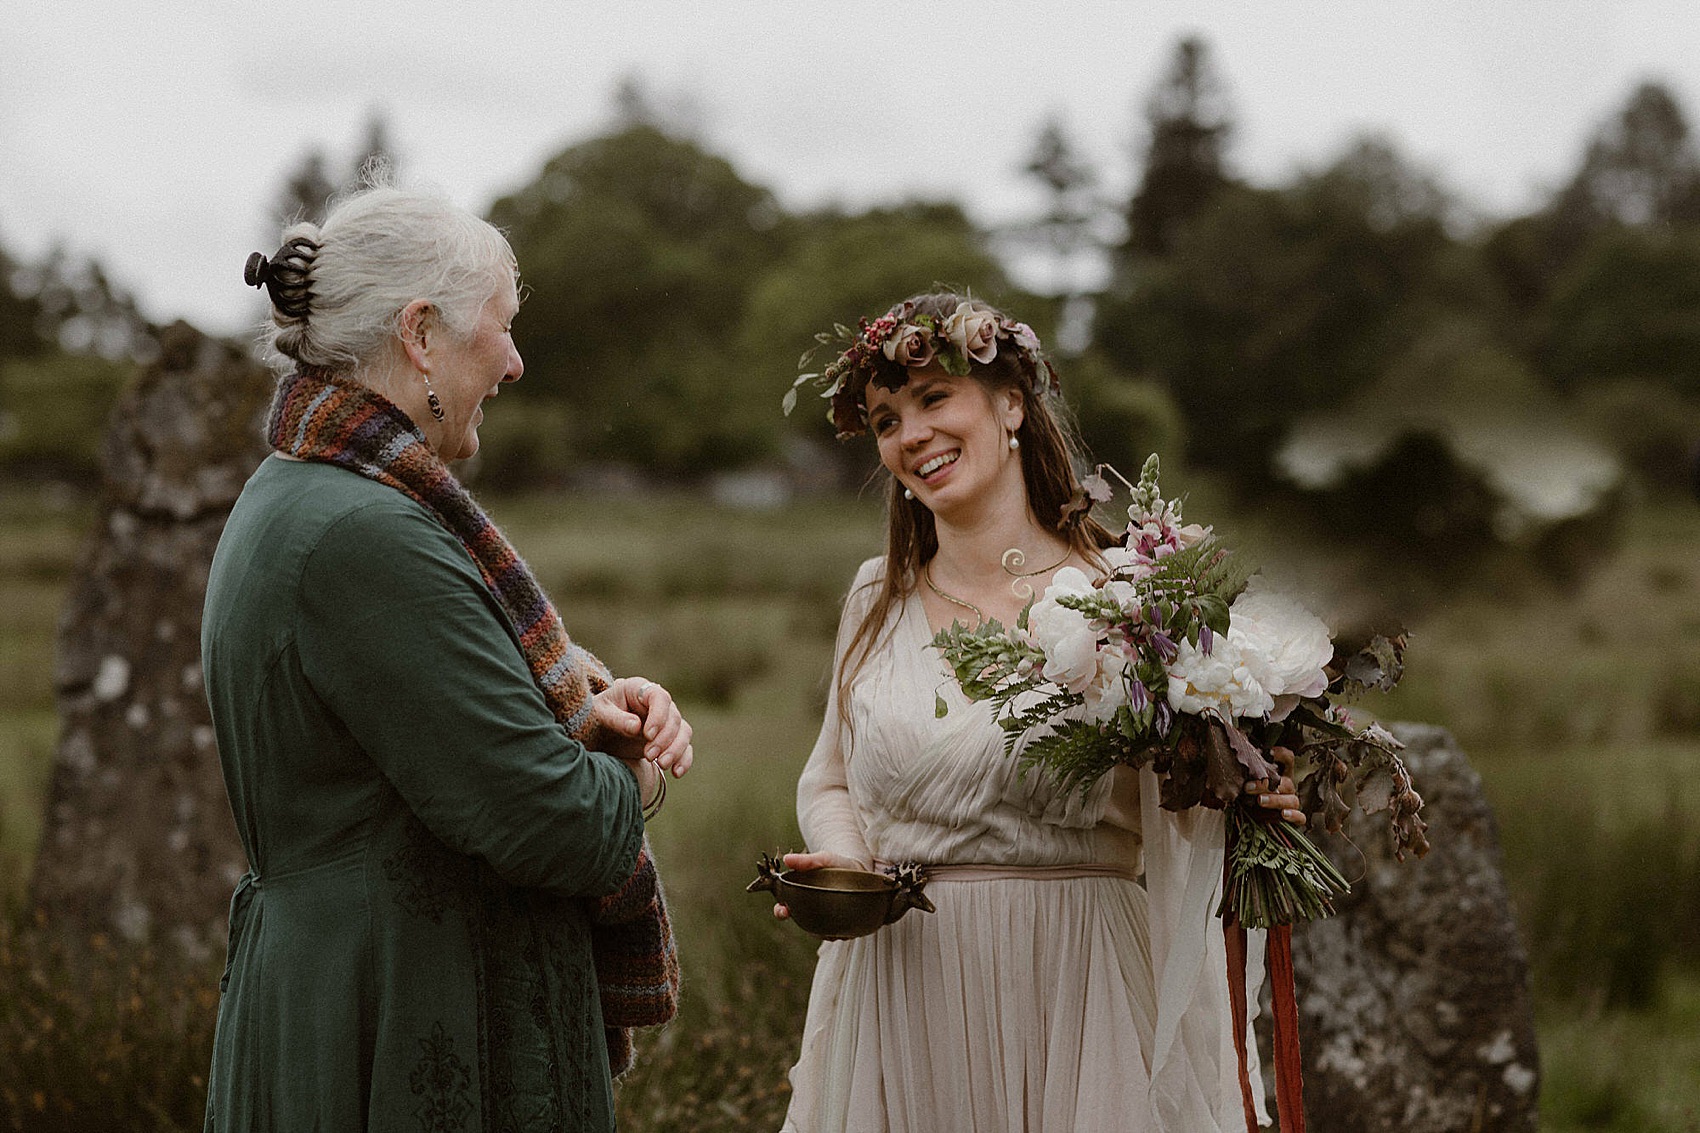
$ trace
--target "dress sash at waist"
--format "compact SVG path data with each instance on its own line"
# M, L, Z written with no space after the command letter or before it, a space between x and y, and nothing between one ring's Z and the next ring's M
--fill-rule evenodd
M960 881L967 882L1016 879L1049 881L1097 877L1109 877L1137 881L1137 875L1131 867L1114 863L1089 862L1042 866L969 863L951 864L920 864L920 868L928 881ZM882 871L894 864L877 858L874 863L876 870Z

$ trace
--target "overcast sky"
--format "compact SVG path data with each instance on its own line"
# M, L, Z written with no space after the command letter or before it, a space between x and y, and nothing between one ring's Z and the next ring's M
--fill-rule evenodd
M1484 213L1506 214L1532 206L1573 170L1586 137L1646 78L1670 84L1693 120L1700 117L1700 4L1692 0L1340 0L1215 2L1019 0L957 4L712 0L536 0L231 3L214 0L39 0L9 6L0 43L0 246L31 259L55 243L99 257L156 320L183 316L211 331L236 331L257 312L239 271L248 251L277 246L266 216L285 177L315 145L342 165L374 111L388 116L404 176L433 183L475 210L528 181L550 155L607 125L615 84L634 75L662 100L694 104L702 141L795 208L835 201L855 206L925 195L959 198L984 223L1016 219L1036 203L1017 170L1042 119L1060 114L1110 193L1123 194L1134 178L1142 102L1182 35L1203 35L1230 87L1238 126L1231 153L1237 171L1263 183L1329 160L1357 133L1379 131Z

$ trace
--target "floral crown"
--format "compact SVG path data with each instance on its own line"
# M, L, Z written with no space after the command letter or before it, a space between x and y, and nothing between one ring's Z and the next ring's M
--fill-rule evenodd
M916 300L906 300L875 320L861 319L855 331L838 323L832 333L816 334L818 344L848 343L836 359L821 371L802 373L782 400L786 416L794 409L800 386L813 382L831 404L828 416L841 440L867 431L864 393L869 382L894 392L908 381L910 371L934 364L955 376L968 376L971 362L990 364L1002 349L1011 353L1030 392L1058 392L1059 382L1054 366L1040 354L1040 341L1031 328L969 298L958 303L953 313L942 317L919 311ZM804 355L799 367L807 367L818 346Z

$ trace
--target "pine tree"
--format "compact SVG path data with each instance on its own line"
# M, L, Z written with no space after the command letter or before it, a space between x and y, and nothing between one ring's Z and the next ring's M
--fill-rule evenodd
M337 185L330 178L326 170L326 157L321 149L316 148L309 151L285 182L275 211L277 218L284 227L304 220L317 224L323 220L328 202L337 190Z
M1554 222L1561 228L1589 232L1612 223L1634 226L1700 224L1700 159L1680 104L1669 90L1659 83L1646 83L1638 87L1615 120L1599 131L1589 144L1580 170L1554 202Z
M1167 255L1172 249L1179 227L1206 205L1218 189L1229 182L1224 156L1232 128L1225 83L1214 71L1205 42L1193 36L1179 42L1167 73L1146 104L1149 139L1141 182L1128 207L1124 258Z

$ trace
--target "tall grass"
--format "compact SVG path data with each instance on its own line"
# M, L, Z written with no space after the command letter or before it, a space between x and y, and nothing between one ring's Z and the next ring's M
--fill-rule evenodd
M1700 830L1690 820L1700 792L1700 517L1672 510L1634 516L1627 548L1573 593L1540 588L1516 599L1455 598L1414 624L1407 680L1381 716L1446 723L1464 740L1499 816L1509 881L1531 956L1544 1058L1543 1129L1700 1131L1700 866ZM677 690L697 730L698 764L651 826L686 967L686 1002L675 1024L640 1040L640 1065L618 1088L622 1126L642 1130L775 1129L784 1110L814 958L811 939L771 917L770 901L743 893L760 853L798 845L791 793L819 723L837 603L858 561L878 548L878 518L870 505L844 501L759 514L725 511L691 499L587 502L534 497L497 501L493 510L558 601L572 633L622 672L642 673ZM0 1128L191 1130L198 1127L216 970L167 970L162 957L97 941L67 946L15 916L0 932ZM0 891L19 894L33 849L53 737L47 673L53 611L85 515L0 503L0 783Z
M0 1118L6 1128L34 1133L93 1133L100 1130L185 1131L199 1128L217 1001L218 967L185 964L175 955L143 946L121 946L104 936L68 942L43 922L14 913L0 921Z

